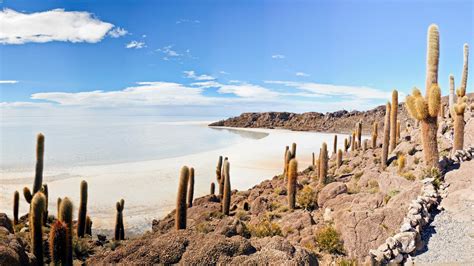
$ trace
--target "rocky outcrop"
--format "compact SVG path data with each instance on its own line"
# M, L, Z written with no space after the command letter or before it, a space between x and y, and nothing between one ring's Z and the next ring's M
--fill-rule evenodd
M25 249L26 245L23 239L15 235L13 229L11 221L5 213L0 213L0 265L29 265L34 263L35 259L33 255L29 256Z

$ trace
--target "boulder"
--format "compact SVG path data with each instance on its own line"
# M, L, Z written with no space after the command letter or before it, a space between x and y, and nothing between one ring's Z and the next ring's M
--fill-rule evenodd
M319 192L317 201L320 208L322 208L326 202L327 201L334 198L338 195L340 194L347 193L347 185L341 182L334 182L327 185Z
M0 213L0 227L3 227L7 229L9 233L13 234L14 232L13 226L11 221L5 213Z

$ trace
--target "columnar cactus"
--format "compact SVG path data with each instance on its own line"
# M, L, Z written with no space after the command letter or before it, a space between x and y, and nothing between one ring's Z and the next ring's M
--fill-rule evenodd
M230 164L228 160L225 160L224 163L224 186L223 205L222 207L224 215L229 215L230 210L231 194L230 172Z
M466 89L467 87L468 69L468 63L469 51L469 47L467 43L465 43L463 47L463 69L461 83L461 87L463 90L462 96L465 96ZM459 99L458 100L459 102Z
M342 156L343 154L341 149L339 149L337 153L336 160L336 168L339 168L342 164Z
M378 123L376 122L373 123L372 138L372 147L374 150L377 146L378 129Z
M288 204L290 209L295 209L296 190L297 176L297 163L296 159L292 159L289 164L288 181L287 187L288 193Z
M43 193L39 192L40 193L35 193L31 202L29 220L29 225L31 244L31 249L37 260L38 264L43 265L43 238L42 240L43 232L43 219L46 201L45 197Z
M351 151L354 151L357 145L356 140L356 132L353 131L352 134L352 142L351 140L352 144L351 147Z
M117 212L116 214L115 233L115 238L113 238L117 241L122 240L124 240L124 230L123 215L124 205L124 201L122 198L120 201L116 203L116 208Z
M44 135L40 133L40 134L37 135L36 158L35 177L33 187L33 191L32 195L39 191L42 187L43 174L44 156Z
M464 128L465 124L464 119L464 113L467 106L466 102L466 96L462 97L464 98L458 98L458 103L454 104L453 110L454 116L454 138L453 151L462 150L464 145Z
M295 159L296 157L296 149L297 145L296 143L292 143L291 151L292 159Z
M393 90L392 95L391 109L390 116L390 134L389 151L392 152L395 148L397 144L397 124L398 104L398 92L397 90Z
M333 151L333 154L336 154L337 152L337 135L334 135Z
M345 138L344 141L344 151L347 152L349 147L349 142L347 138Z
M449 114L452 116L450 117L454 117L453 109L456 101L455 90L455 84L454 77L451 73L449 77L450 82L449 93L449 98L448 102L449 106Z
M314 170L315 164L315 154L313 151L312 156L312 164Z
M27 202L27 203L31 204L31 199L32 201L33 196L31 192L28 187L24 187L23 192L24 197Z
M397 126L396 135L396 139L398 140L400 139L401 129L401 125L400 121L397 121Z
M92 236L92 221L89 215L88 217L87 215L86 220L86 225L85 234L88 235Z
M383 139L382 152L382 156L381 160L382 168L383 169L387 166L387 162L389 149L390 126L390 119L391 105L389 101L386 105L386 111L384 123L384 132Z
M368 148L368 139L365 139L363 142L363 151L366 151Z
M328 167L328 158L327 145L324 141L322 144L320 155L319 164L319 185L324 186L326 183Z
M224 157L220 156L219 157L216 169L216 177L217 183L219 187L218 186L219 192L219 199L222 198L223 189L222 174L222 166L223 158Z
M215 183L213 182L211 182L210 189L210 195L215 195Z
M67 242L67 225L56 219L56 222L51 226L49 240L49 248L51 260L53 265L67 265L67 248L66 250Z
M17 225L19 220L18 221L19 205L19 192L17 191L14 192L14 196L13 203L14 201L13 208L13 213L14 221L14 225Z
M288 158L289 146L286 146L285 148L284 159L284 163L283 176L285 176L286 178L288 167L288 162L289 164ZM290 156L291 158L291 155Z
M87 214L87 207L88 191L88 187L87 182L83 180L82 182L81 180L80 191L80 202L78 215L77 234L78 237L83 237L84 235L86 223L85 222Z
M357 147L359 150L362 144L362 121L361 121L357 123L357 131L356 129L357 135L357 143L358 143Z
M285 155L284 176L286 179L288 174L289 163L293 157L292 152L290 150L286 150Z
M189 178L188 183L189 181L188 192L187 200L188 202L188 207L192 207L193 198L194 194L194 168L191 167L189 170Z
M412 117L421 122L422 140L425 163L430 168L434 167L439 168L439 156L437 140L437 128L438 130L437 118L441 102L441 91L437 84L438 80L439 46L439 36L438 27L435 25L430 25L428 32L428 48L427 59L426 90L426 96L423 98L420 91L415 88L412 95L407 96L406 101L406 105L409 112Z
M57 202L57 217L59 220L60 212L60 208L62 200L60 197L58 197Z
M186 229L187 209L187 205L186 201L188 181L189 177L189 170L187 166L183 166L181 169L178 189L177 198L176 208L175 225L175 229L178 230L182 229Z
M441 119L444 119L445 115L445 106L446 105L442 104L440 110L440 114L439 114Z
M45 212L43 218L43 224L45 224L47 223L48 215L48 201L49 195L48 188L47 184L44 184L42 187L41 191L44 195L46 200L45 208Z
M72 250L73 244L72 240L73 230L73 205L71 201L70 201L68 197L66 197L61 201L59 215L59 219L62 223L66 225L66 258L66 263L62 264L64 265L73 265L73 259Z

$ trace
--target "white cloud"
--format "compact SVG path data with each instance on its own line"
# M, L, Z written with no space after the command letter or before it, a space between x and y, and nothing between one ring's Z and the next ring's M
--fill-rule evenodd
M113 24L101 21L92 14L87 12L69 11L62 9L56 9L48 11L32 13L23 13L15 11L11 9L5 9L0 12L0 43L5 44L22 44L30 42L44 43L54 41L82 42L95 43L101 41L105 36L114 26Z
M203 81L201 82L195 82L190 84L190 85L195 86L201 88L215 88L220 87L223 85L215 81Z
M146 38L148 36L144 34L143 33L142 38Z
M306 73L302 72L296 72L295 75L301 77L309 77L310 75Z
M285 56L280 54L279 54L272 55L272 58L275 59L284 59L285 57Z
M273 84L282 85L288 87L292 87L296 89L304 91L315 95L324 96L329 96L346 97L356 99L363 99L367 100L370 99L374 100L389 99L391 94L392 93L369 87L361 86L348 86L340 85L322 84L307 82L280 81L279 81L264 81L268 84Z
M225 94L233 94L240 97L247 98L259 98L260 100L277 97L279 94L266 88L256 85L243 83L238 85L223 85L218 89L218 93Z
M172 49L173 47L173 45L169 45L162 48L156 49L156 51L161 52L167 57L178 57L183 55L181 54L180 54L176 51Z
M228 75L231 74L225 71L219 71L219 73L224 75Z
M124 46L128 49L132 49L130 48L136 49L140 49L146 47L146 46L145 42L135 41L135 40L130 42Z
M15 84L19 82L20 81L14 80L0 80L0 84Z
M193 70L189 71L183 71L183 74L184 72L186 78L190 78L198 81L215 80L216 78L209 75L204 75L206 74L200 75L196 75L195 71L191 71Z
M198 24L201 22L198 20L182 19L179 19L177 22L176 20L176 24L189 23L194 24Z
M112 37L113 38L118 38L127 34L129 32L123 28L117 27L116 27L114 28L110 31L109 30L108 35Z

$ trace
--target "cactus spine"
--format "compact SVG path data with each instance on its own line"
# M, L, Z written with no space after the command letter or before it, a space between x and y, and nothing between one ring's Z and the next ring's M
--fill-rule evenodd
M391 104L388 102L386 105L386 111L384 123L384 133L383 137L382 154L381 162L382 164L382 169L384 169L387 165L387 161L389 149L389 145L390 127L390 120Z
M44 155L44 135L40 133L37 136L36 156L36 160L35 177L33 187L33 194L41 190L42 186L43 175Z
M392 152L395 148L397 144L397 124L398 104L398 92L397 90L393 90L392 95L391 109L390 116L390 136L389 151Z
M83 180L82 182L81 180L80 191L80 202L78 215L77 236L79 237L83 237L84 235L86 224L85 222L87 214L87 209L88 191L88 187L87 182Z
M69 265L69 266L73 265L72 245L73 227L73 205L71 201L70 201L68 197L65 197L61 202L60 206L59 219L62 223L66 225L66 263L62 264L64 265Z
M51 226L49 239L49 243L50 247L49 249L51 258L53 265L67 265L67 248L66 250L67 242L67 225L58 220Z
M343 154L341 149L339 149L337 153L336 162L336 169L340 167L342 164L342 156Z
M211 182L210 189L210 195L215 195L215 183L213 182Z
M186 229L187 209L186 199L189 174L189 170L187 166L183 166L181 169L177 196L176 210L175 225L176 230L185 229Z
M222 166L223 158L224 157L220 156L219 157L216 169L216 177L217 183L219 187L218 186L219 192L219 199L221 199L222 198L223 190L222 170Z
M464 145L464 128L465 124L464 119L464 113L467 106L465 102L465 97L463 98L458 98L458 103L454 105L453 111L454 113L454 138L453 151L462 150Z
M375 149L377 145L378 129L378 123L376 122L373 123L372 138L372 148Z
M188 202L188 207L192 207L193 198L194 194L194 168L191 167L189 170L189 178L188 183L189 181L188 192L187 200Z
M223 205L223 211L224 215L229 215L230 210L231 192L230 173L230 164L228 160L224 160L224 186Z
M333 154L336 154L337 152L337 135L334 135L333 151Z
M46 201L45 197L43 193L39 192L40 193L35 193L31 202L30 215L29 214L30 224L30 230L31 248L36 258L39 265L43 265L43 239L42 241L43 231L42 229L43 225L43 218L45 207Z
M123 217L124 201L122 198L120 201L116 203L116 208L117 212L116 214L115 233L115 241L124 240L124 230Z
M17 225L19 220L18 221L19 205L19 193L20 192L16 191L14 193L13 205L13 209L14 225Z
M327 144L324 142L323 142L320 154L319 165L319 185L324 186L326 183L328 167L328 159Z
M288 182L287 186L288 194L288 204L290 209L295 209L296 190L297 170L297 163L296 159L292 159L289 164Z
M441 102L441 91L437 84L438 78L439 48L439 36L438 27L434 24L429 27L428 34L427 68L426 77L426 96L423 98L420 91L415 88L412 95L408 95L406 99L406 106L411 116L421 122L422 140L425 163L428 167L434 167L439 168L439 155L437 141L437 128L438 130L437 118Z

